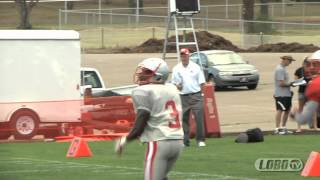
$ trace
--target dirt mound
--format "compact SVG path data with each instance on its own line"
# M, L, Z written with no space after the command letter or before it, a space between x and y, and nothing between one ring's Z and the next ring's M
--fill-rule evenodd
M212 34L207 32L208 31L199 31L201 32L196 32L197 42L198 40L198 45L200 50L221 49L236 51L243 51L245 50L241 49L234 45L228 40L227 40L221 36ZM161 53L163 50L164 40L162 39L149 39L140 45L136 47L130 48L123 48L116 50L116 52L121 53ZM175 44L169 44L167 47L167 52L176 52L176 48ZM192 42L194 41L193 34L191 33L187 33L186 36L186 42ZM172 36L168 38L168 42L175 42L175 36ZM195 46L190 46L190 50L193 52L197 50L196 49ZM184 36L180 35L179 36L179 41L182 42Z
M212 34L206 31L196 32L196 35L200 51L201 50L211 50L215 49L220 50L230 50L238 52L313 52L320 49L320 47L314 46L313 44L285 43L270 44L266 44L251 48L247 49L241 49L236 46L230 41L218 35ZM140 45L136 47L131 48L127 47L115 49L112 50L112 53L162 53L163 51L164 39L149 39ZM175 44L169 44L167 47L167 52L171 53L176 52L176 48ZM192 32L186 34L186 42L190 42L194 41ZM175 42L175 35L168 38L168 42ZM190 46L190 50L193 52L196 51L195 46ZM179 41L182 42L183 36L179 34Z
M292 43L286 44L288 43L278 43L276 44L267 44L261 45L257 47L253 47L248 49L247 51L250 52L313 52L320 49L319 47L315 46L312 44L306 44Z
M244 50L237 47L238 46L233 45L231 41L227 40L221 36L212 34L207 32L208 31L202 31L196 34L196 36L198 41L199 49L202 50L209 50L213 49L222 50L243 51Z

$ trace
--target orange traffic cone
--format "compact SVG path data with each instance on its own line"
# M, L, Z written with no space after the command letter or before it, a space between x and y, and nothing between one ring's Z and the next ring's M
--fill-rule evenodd
M301 176L320 176L320 153L312 151L310 154L308 159L302 172L301 171Z
M66 157L71 157L75 158L80 157L89 157L93 154L92 153L87 143L83 138L77 137L75 138L74 138L71 144L67 153Z

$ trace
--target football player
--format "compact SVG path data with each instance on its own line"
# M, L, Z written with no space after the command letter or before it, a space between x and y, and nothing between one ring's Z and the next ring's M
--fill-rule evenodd
M307 76L311 77L311 81L308 83L307 88L305 92L306 97L308 101L305 104L301 113L296 109L292 112L291 116L299 123L297 124L302 124L311 123L311 122L313 118L313 114L319 112L320 98L320 49L312 54L308 60L308 64L305 68L305 72Z
M179 93L176 87L172 84L165 84L169 74L169 70L166 62L158 58L149 58L142 61L138 66L135 73L134 80L139 86L133 90L132 95L133 102L136 113L136 118L134 126L127 136L122 137L116 142L115 151L119 154L121 154L125 144L139 137L141 142L146 143L148 146L146 151L144 177L145 180L164 180L168 178L168 174L178 158L183 148L183 132L181 124L182 110Z

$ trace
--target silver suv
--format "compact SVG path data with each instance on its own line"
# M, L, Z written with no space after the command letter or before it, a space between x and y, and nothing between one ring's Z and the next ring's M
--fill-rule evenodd
M207 81L214 83L216 88L235 87L245 86L249 89L256 89L259 79L259 75L258 71L254 66L249 64L243 60L241 56L232 51L224 50L209 50L207 51L200 51L198 56L197 52L190 54L190 60L194 62L203 67L205 76ZM199 62L199 54L201 60Z

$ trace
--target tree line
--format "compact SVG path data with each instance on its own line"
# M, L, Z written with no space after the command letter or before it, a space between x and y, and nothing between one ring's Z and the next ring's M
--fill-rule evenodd
M242 12L242 18L248 21L259 20L264 21L269 20L268 3L276 1L283 1L281 0L259 0L262 5L260 7L260 13L259 17L254 17L255 0L242 0L243 5ZM32 10L39 2L39 0L15 0L15 4L16 4L19 16L19 25L16 27L19 29L32 29L32 25L30 21L30 17ZM258 26L251 22L246 22L244 25L245 33L254 33L258 31L261 32L265 32L269 31L271 27L267 27L269 24L261 24ZM128 7L133 8L137 8L137 0L127 0ZM76 2L74 1L68 1L66 5L67 9L69 10L73 9ZM139 0L139 8L140 13L143 13L144 0ZM320 2L320 0L295 0L301 2L301 1L308 2ZM111 4L113 0L102 0L103 3L107 4ZM166 3L167 0L156 0L161 3Z

